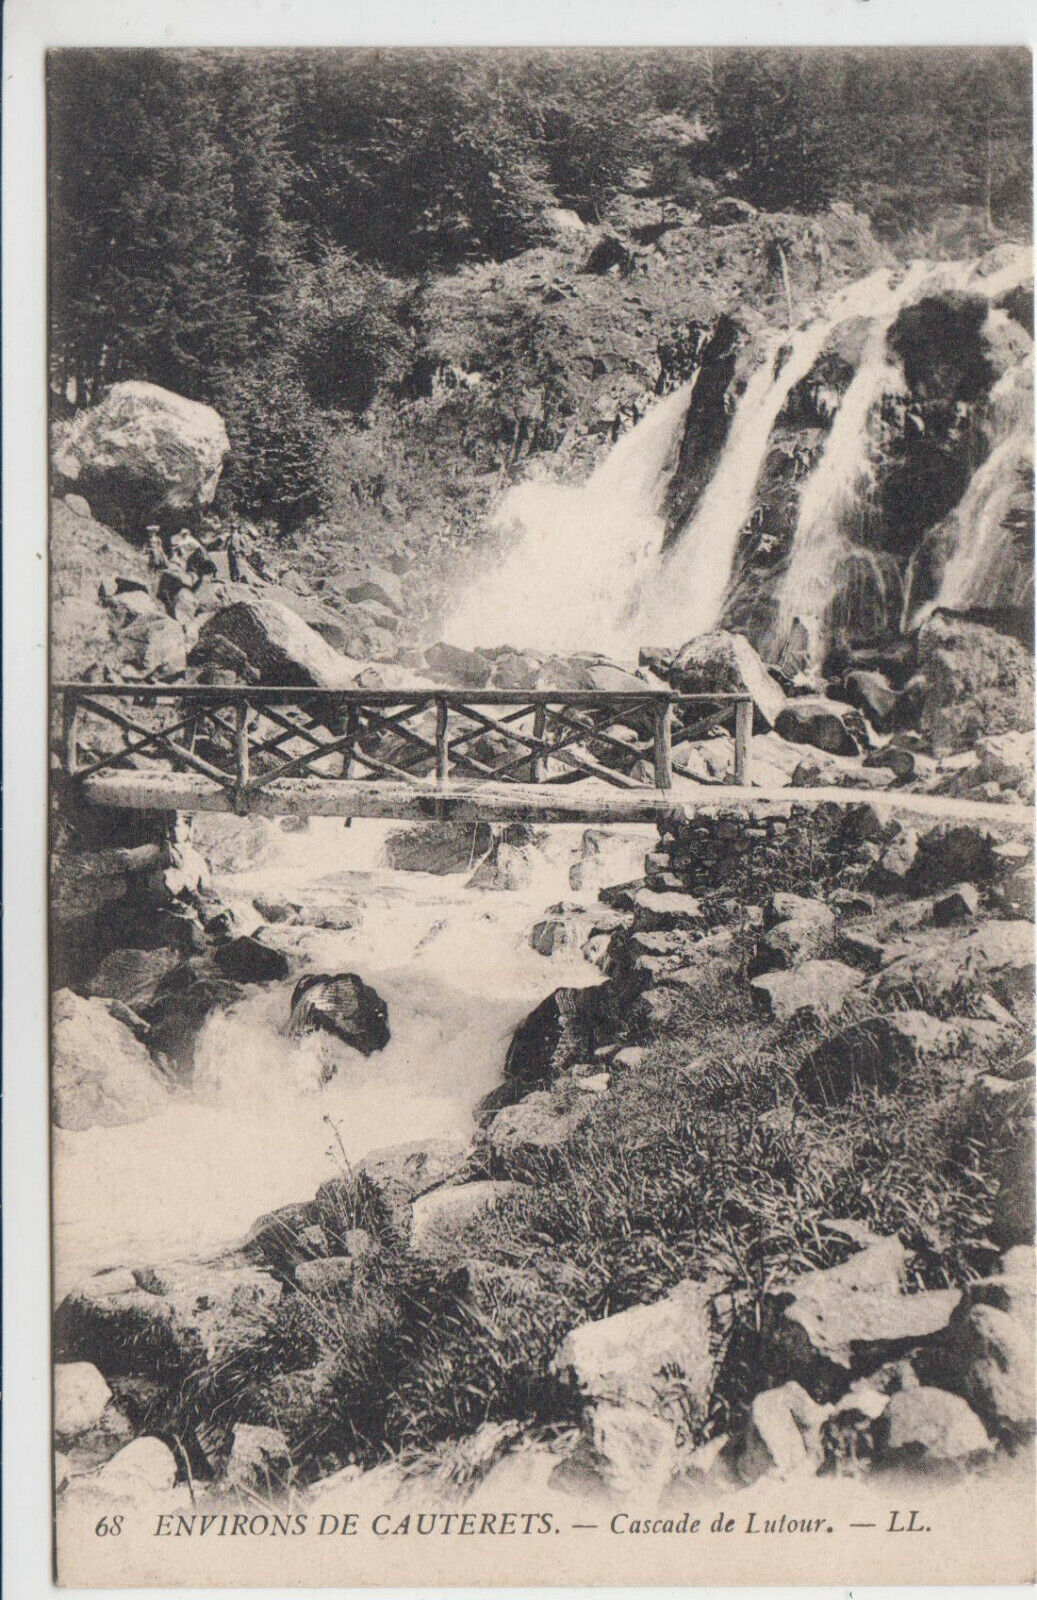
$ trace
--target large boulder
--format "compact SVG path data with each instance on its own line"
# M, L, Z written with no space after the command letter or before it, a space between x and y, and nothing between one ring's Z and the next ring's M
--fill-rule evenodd
M809 746L833 755L851 757L859 754L859 744L847 727L842 708L818 695L794 699L788 703L775 720L775 731L783 738L792 743Z
M168 1093L147 1050L124 1024L111 1015L101 998L84 998L67 989L56 991L52 1004L52 1112L55 1123L62 1128L78 1132L94 1126L114 1126L143 1120L168 1108Z
M551 1362L554 1373L577 1391L584 1403L639 1407L676 1424L703 1419L710 1399L714 1374L712 1301L716 1284L687 1280L660 1299L572 1329L560 1346Z
M323 1031L333 1034L366 1056L384 1048L391 1038L386 1001L354 972L337 974L308 974L297 984L292 996L290 1025L293 1032Z
M150 950L127 948L113 950L105 957L86 987L87 995L117 1000L136 1012L142 1012L153 1002L164 979L181 964L181 954L165 945Z
M869 1373L945 1330L961 1298L958 1290L936 1290L905 1294L907 1253L896 1237L873 1240L837 1266L804 1274L770 1292L765 1305L763 1340L769 1369L803 1384L816 1398L828 1400L842 1393L851 1376Z
M446 1185L432 1190L417 1198L412 1206L409 1245L414 1254L430 1258L448 1258L465 1252L464 1235L468 1225L487 1213L496 1211L502 1200L522 1192L523 1185L506 1181L483 1180L459 1185Z
M200 974L195 962L190 961L167 976L156 998L146 1010L145 1019L150 1025L148 1046L156 1060L178 1080L188 1079L193 1071L195 1044L199 1033L210 1015L217 1010L227 1010L243 997L245 990L228 979Z
M70 484L75 484L101 519L141 528L156 514L190 514L212 502L230 446L224 422L214 409L148 382L130 381L114 384L100 404L78 415L54 458L55 471Z
M940 1476L974 1467L991 1454L993 1446L980 1420L963 1399L943 1389L929 1386L921 1386L902 1390L893 1395L874 1427L877 1465Z
M758 713L768 726L774 726L786 705L786 696L744 635L718 630L700 636L683 645L674 658L668 673L672 686L682 693L749 693Z
M529 1087L545 1087L568 1066L593 1059L595 1050L611 1041L616 1029L616 998L609 983L585 988L559 988L538 1005L516 1029L508 1049L504 1070L505 1078Z
M163 1380L203 1366L240 1358L244 1350L260 1349L269 1335L269 1314L282 1295L282 1285L273 1275L256 1267L182 1264L168 1268L109 1271L93 1276L66 1297L55 1312L54 1337L56 1359L93 1362L108 1380L128 1374Z
M1034 681L1034 657L1018 640L984 624L947 611L936 610L920 629L918 640L919 662L925 685L920 724L936 743L957 750L969 749L977 742L1008 732L1031 732L1033 723Z
M284 980L289 976L290 968L289 961L283 952L272 948L253 936L239 936L218 947L214 954L215 963L226 978L243 983L262 983Z
M849 996L863 983L863 974L838 961L811 959L790 970L773 970L751 979L750 987L754 1001L763 1015L783 1024L792 1020L820 1023L837 1014Z
M928 1009L959 1011L964 1003L975 1002L987 991L1022 1022L1032 1014L1034 987L1034 931L1031 924L1022 920L986 922L967 934L954 927L928 929L924 938L890 950L892 958L874 981L875 993L885 1002L917 1004L920 995Z
M352 688L359 663L339 654L311 627L287 607L265 596L256 595L235 602L214 613L201 627L198 649L203 650L222 638L243 654L263 683L332 689Z

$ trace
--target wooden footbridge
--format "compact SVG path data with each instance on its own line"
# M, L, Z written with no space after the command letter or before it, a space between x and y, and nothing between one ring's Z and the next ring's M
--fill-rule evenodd
M673 805L686 787L700 793L709 780L687 766L687 747L712 732L727 733L732 741L731 779L741 788L750 784L752 701L742 694L681 695L662 689L604 690L322 689L293 686L228 686L64 683L54 686L61 710L59 766L64 779L90 805L140 810L442 819L451 818L544 822L596 822L650 820Z

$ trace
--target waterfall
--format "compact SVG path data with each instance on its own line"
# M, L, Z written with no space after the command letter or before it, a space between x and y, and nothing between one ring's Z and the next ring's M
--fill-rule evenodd
M871 482L871 438L869 423L884 394L900 392L903 377L887 356L886 340L891 324L902 307L911 301L928 269L925 262L915 262L898 285L888 291L882 304L873 307L873 318L859 366L841 402L823 450L804 487L787 569L778 591L774 644L780 645L797 619L803 624L815 655L819 649L825 617L841 578L858 569L847 533L851 513L859 506L862 488Z
M528 480L507 491L494 518L494 527L514 540L502 563L475 582L445 626L444 638L461 646L508 644L521 648L561 651L637 648L631 613L646 575L656 564L664 533L663 498L676 461L683 421L694 385L694 378L654 405L616 444L582 487Z
M444 637L463 646L503 644L564 653L585 649L632 655L641 644L675 645L721 624L739 549L778 420L795 386L807 377L840 326L856 318L866 325L865 346L817 461L803 483L788 561L774 595L776 618L768 644L775 651L796 618L803 620L819 654L833 616L863 627L898 615L903 603L903 575L896 560L858 540L866 494L873 481L876 422L883 395L901 392L905 381L886 344L897 314L928 294L967 293L993 301L1024 283L1033 266L1029 249L1006 244L978 261L915 262L905 269L879 269L842 289L825 311L789 333L774 333L737 404L720 458L685 530L664 550L663 498L673 473L694 379L657 404L619 441L582 487L533 480L511 487L501 501L493 525L512 540L505 559L473 585L447 624ZM1001 520L1026 450L1029 362L991 394L996 436L993 457L977 474L943 536L947 554L940 603L960 603L992 580L1005 546Z
M909 581L903 623L905 631L917 628L936 607L963 609L972 605L995 606L1012 601L1010 586L1016 565L1013 558L1011 533L1004 521L1019 491L1020 474L1033 469L1033 402L1029 356L1005 373L991 391L989 412L994 446L972 478L963 499L931 539L948 552L935 599L920 605L914 604Z
M773 427L792 389L809 373L831 333L842 322L854 316L873 315L890 300L890 272L881 269L841 291L827 315L813 319L786 338L775 338L770 357L754 373L739 404L723 455L690 523L658 570L640 607L642 637L660 643L677 643L717 626L730 581L740 534L751 511L754 493L766 456Z

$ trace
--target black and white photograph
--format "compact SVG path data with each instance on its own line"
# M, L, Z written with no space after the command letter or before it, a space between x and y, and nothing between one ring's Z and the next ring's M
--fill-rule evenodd
M154 1586L1032 1582L1034 1574L1034 528L1032 58L1028 46L696 45L691 15L683 46L58 46L46 51L49 699L47 703L54 1520L59 1585Z

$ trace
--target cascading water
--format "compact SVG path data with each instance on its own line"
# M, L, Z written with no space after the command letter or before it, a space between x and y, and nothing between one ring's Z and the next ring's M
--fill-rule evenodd
M528 481L508 490L494 519L497 529L519 534L502 564L474 584L446 624L444 637L465 647L511 643L515 647L564 652L637 646L631 614L648 573L656 564L664 533L662 502L676 459L682 424L694 384L693 379L653 406L640 422L620 439L583 486Z
M903 623L906 630L918 627L936 607L963 609L975 605L992 607L1012 603L1018 568L1011 546L1012 534L1006 523L1023 476L1033 471L1033 433L1032 353L1028 353L996 383L989 396L989 414L993 445L989 455L972 478L962 500L942 527L936 530L931 542L943 547L947 553L936 598L919 605L911 594L912 582L908 584Z
M775 335L740 399L719 461L686 529L664 550L662 501L673 470L691 383L659 403L617 444L583 487L527 482L507 491L496 520L498 527L519 533L504 562L475 585L448 623L447 637L465 646L502 643L565 652L588 648L630 657L644 643L675 646L722 623L740 541L749 518L776 422L797 383L807 377L834 333L853 318L867 322L865 349L835 415L824 449L803 485L787 564L779 577L770 636L759 642L773 655L796 618L803 619L821 654L827 625L834 611L896 618L905 584L895 558L854 539L872 474L876 414L884 396L902 390L904 376L888 357L887 336L899 313L925 296L960 292L994 301L1023 283L1032 270L1031 251L1007 245L979 261L915 262L905 271L878 270L840 291L826 312L788 334ZM1014 419L988 471L980 469L958 512L945 579L946 594L977 593L998 560L1000 469L1017 463L1027 419ZM984 521L980 553L967 533L977 515ZM1018 381L1028 383L1028 360Z
M330 905L357 907L357 926L343 930L285 925L267 927L263 938L288 950L298 970L288 982L256 986L231 1010L213 1013L197 1039L191 1087L171 1093L168 1110L144 1122L55 1133L56 1288L59 1296L91 1273L105 1268L202 1257L239 1244L254 1219L279 1205L312 1197L318 1185L374 1148L450 1134L470 1135L475 1102L499 1082L509 1038L519 1020L559 983L578 986L601 981L601 973L574 949L546 958L529 947L530 928L552 901L595 903L597 891L573 892L568 876L582 829L556 828L536 855L534 878L527 889L496 892L465 888L467 873L445 876L387 868L383 840L394 824L356 820L348 830L332 819L314 819L305 834L285 834L273 825L261 866L226 873L218 879L219 892L247 931L260 923L253 896L316 894ZM287 1030L293 984L306 971L358 971L387 1000L392 1037L386 1049L367 1058L328 1034L290 1035ZM616 855L617 882L637 873L653 829L632 828Z
M793 387L806 377L834 328L850 317L868 314L889 295L889 272L877 271L841 292L828 316L815 318L789 336L776 340L768 357L754 373L739 404L721 460L687 527L648 585L639 608L640 633L654 642L675 644L716 626L729 584L739 537L749 513L774 424Z

